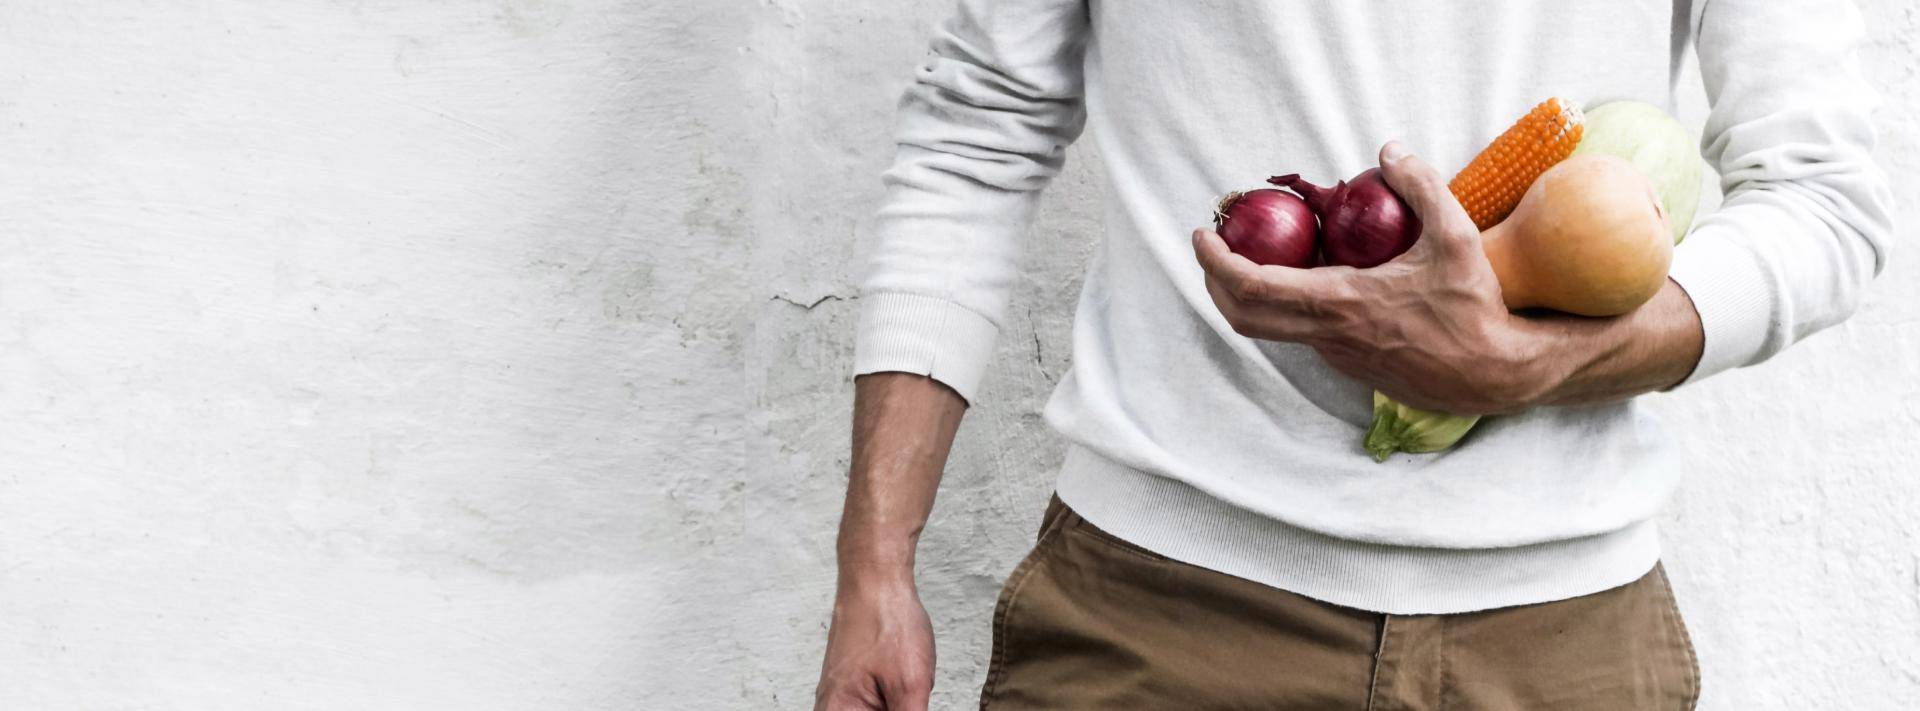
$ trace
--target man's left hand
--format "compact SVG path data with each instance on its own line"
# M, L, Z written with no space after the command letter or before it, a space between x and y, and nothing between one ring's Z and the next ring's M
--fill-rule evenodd
M1392 141L1381 150L1380 163L1386 182L1412 209L1424 225L1416 244L1403 254L1374 268L1328 267L1308 269L1258 265L1229 250L1217 233L1203 228L1194 232L1194 246L1213 301L1235 331L1249 337L1302 343L1315 349L1332 368L1411 406L1462 415L1516 412L1542 401L1563 376L1553 372L1553 360L1541 356L1550 344L1542 329L1509 312L1502 300L1500 285L1482 249L1480 233L1440 176L1427 164Z

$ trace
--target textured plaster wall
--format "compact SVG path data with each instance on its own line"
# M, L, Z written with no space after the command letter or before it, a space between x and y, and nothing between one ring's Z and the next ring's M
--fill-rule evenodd
M68 2L0 1L0 709L472 709L805 708L810 698L831 598L833 535L845 473L854 296L895 99L946 3L704 0L344 0ZM1706 709L1918 708L1920 693L1920 283L1910 219L1904 250L1855 319L1772 362L1659 401L1687 442L1690 477L1666 518L1669 564L1706 668ZM1027 548L1062 448L1036 414L1066 364L1069 310L1096 228L1098 156L1079 146L1037 226L996 371L967 420L922 547L921 583L941 645L936 708L966 707L983 675L991 608L1001 580ZM1920 204L1920 0L1870 0L1872 73L1885 87L1884 156L1906 205Z

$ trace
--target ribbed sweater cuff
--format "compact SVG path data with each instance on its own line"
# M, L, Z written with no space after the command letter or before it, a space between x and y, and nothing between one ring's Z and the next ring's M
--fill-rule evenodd
M943 299L907 293L883 292L863 294L855 357L855 375L877 372L904 372L927 375L955 390L970 403L974 401L975 393L992 357L998 330L992 322L970 309Z
M1768 272L1764 264L1749 250L1732 239L1734 227L1721 223L1699 228L1676 249L1669 275L1689 296L1701 320L1704 334L1703 352L1692 373L1674 388L1694 383L1723 371L1751 363L1758 357L1767 336L1772 310L1773 290L1768 282Z

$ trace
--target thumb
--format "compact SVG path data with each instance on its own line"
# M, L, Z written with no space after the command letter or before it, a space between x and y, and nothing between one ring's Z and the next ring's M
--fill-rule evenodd
M1421 242L1431 240L1440 248L1461 248L1477 245L1479 232L1444 180L1424 159L1408 151L1403 144L1396 140L1384 145L1379 155L1382 174L1389 187L1407 203L1424 227Z

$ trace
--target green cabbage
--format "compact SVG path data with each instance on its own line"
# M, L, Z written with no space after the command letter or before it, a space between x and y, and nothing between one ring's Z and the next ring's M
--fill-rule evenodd
M1593 154L1613 155L1628 160L1649 177L1661 199L1678 245L1690 227L1698 205L1703 163L1695 140L1681 124L1657 107L1638 101L1623 100L1606 103L1586 111L1584 132L1572 155Z

